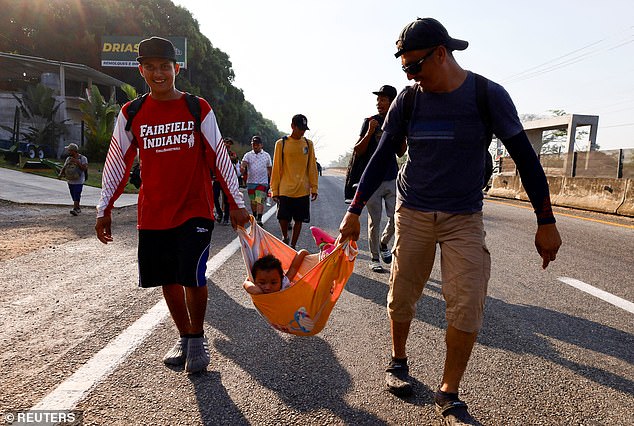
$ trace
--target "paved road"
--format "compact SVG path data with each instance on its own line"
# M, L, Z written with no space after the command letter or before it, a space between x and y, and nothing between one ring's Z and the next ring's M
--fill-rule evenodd
M60 205L72 205L67 183L65 181L48 178L29 173L2 168L0 168L0 199L6 200L18 203ZM98 203L100 196L100 189L89 186L84 186L82 192L81 205L94 207ZM115 207L120 207L137 204L137 194L124 194L115 202Z
M245 267L238 252L232 252L233 230L219 226L214 230L208 283L210 292L205 328L213 353L208 373L190 376L162 365L159 359L174 340L175 331L161 302L160 291L136 289L134 222L115 224L116 243L103 247L93 237L0 263L0 280L6 287L0 303L2 353L0 358L6 367L0 388L0 410L37 407L59 408L75 400L85 416L85 424L103 425L278 424L430 425L438 423L430 402L440 378L444 352L443 333L445 322L439 270L437 264L418 307L408 347L416 395L404 401L384 391L384 368L389 356L389 329L385 313L388 274L375 274L368 269L367 243L362 239L355 271L323 332L316 337L300 338L280 334L266 325L241 287ZM565 244L557 260L544 272L533 246L535 215L523 204L487 200L485 204L485 223L493 264L485 322L463 383L462 393L476 418L484 425L580 425L631 424L634 395L634 313L611 302L634 301L634 222L597 215L582 218L568 210L557 219ZM323 176L320 181L320 197L313 205L312 222L334 233L345 208L341 200L342 176ZM563 279L575 279L619 298L608 302L566 283ZM78 273L69 275L62 262L71 255ZM298 245L314 250L306 232ZM264 227L277 233L273 217ZM24 275L24 264L30 265L29 274Z

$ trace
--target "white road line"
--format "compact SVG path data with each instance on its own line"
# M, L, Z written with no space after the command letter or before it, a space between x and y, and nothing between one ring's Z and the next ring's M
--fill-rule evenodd
M33 410L71 410L95 387L109 376L151 333L155 328L169 316L169 312L164 300L161 300L136 321L89 360L67 379L59 385L39 402L30 409ZM240 247L239 239L237 237L207 262L207 278L211 275L229 259ZM274 206L263 215L263 221L267 220L278 210Z
M628 301L612 294L575 279L566 277L559 277L558 279L562 282L578 289L594 296L631 313L634 313L634 303Z
M72 410L77 404L82 399L99 383L112 373L118 365L122 363L168 315L168 309L166 303L162 300L95 355L85 364L38 403L30 410Z

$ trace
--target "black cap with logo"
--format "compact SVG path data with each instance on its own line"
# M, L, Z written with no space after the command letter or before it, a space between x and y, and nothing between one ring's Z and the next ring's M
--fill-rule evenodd
M167 59L176 62L176 54L174 46L169 40L159 37L151 37L151 38L142 40L139 44L137 61L141 63L144 59L151 58L158 58Z
M398 50L394 57L399 57L404 53L408 51L425 49L442 45L451 50L465 50L468 46L468 42L450 37L445 27L438 21L432 18L417 18L417 20L410 23L402 30L396 43Z
M390 101L396 98L397 94L397 90L393 86L387 85L383 85L378 91L372 92L374 94L378 96L384 96L389 97Z
M304 115L300 114L296 114L292 119L292 124L296 126L298 129L303 130L310 130L307 125L307 119Z

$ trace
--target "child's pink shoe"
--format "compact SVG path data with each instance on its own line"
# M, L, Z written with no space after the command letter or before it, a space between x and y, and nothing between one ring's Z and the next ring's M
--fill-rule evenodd
M319 248L322 255L326 255L331 253L334 250L335 246L334 247L335 238L321 229L311 225L310 230L315 241Z

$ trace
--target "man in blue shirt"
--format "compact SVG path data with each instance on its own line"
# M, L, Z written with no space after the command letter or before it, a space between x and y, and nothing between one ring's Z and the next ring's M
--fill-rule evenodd
M417 302L431 273L437 244L441 251L442 294L446 302L446 356L441 384L435 395L435 406L447 424L474 424L465 404L458 397L458 389L481 325L491 264L482 221L482 189L490 130L502 141L515 162L537 218L535 245L545 269L555 259L561 242L551 207L547 180L537 157L522 127L512 100L503 87L491 81L486 86L491 125L483 122L476 95L476 75L460 67L452 52L467 49L468 42L452 38L441 23L431 18L418 19L406 26L398 37L396 57L400 57L407 79L415 81L412 105L406 106L408 88L398 95L387 113L379 146L363 174L354 199L340 225L341 239L357 239L359 235L359 216L364 205L381 182L387 170L382 158L399 152L407 139L408 158L397 179L396 235L388 304L392 341L392 359L387 368L386 380L389 390L398 395L411 395L412 389L407 362L406 343Z
M368 239L371 256L370 269L375 272L383 272L379 256L379 251L384 263L390 264L392 260L392 255L388 245L394 234L394 215L396 199L396 180L398 169L395 154L384 157L387 167L387 171L380 185L367 202L368 218ZM377 114L364 120L358 141L354 147L354 153L357 161L367 164L377 148L383 132L381 128L390 105L398 93L395 88L385 84L377 91L372 93L377 96ZM387 223L381 235L380 228L383 202L384 203L387 217Z

